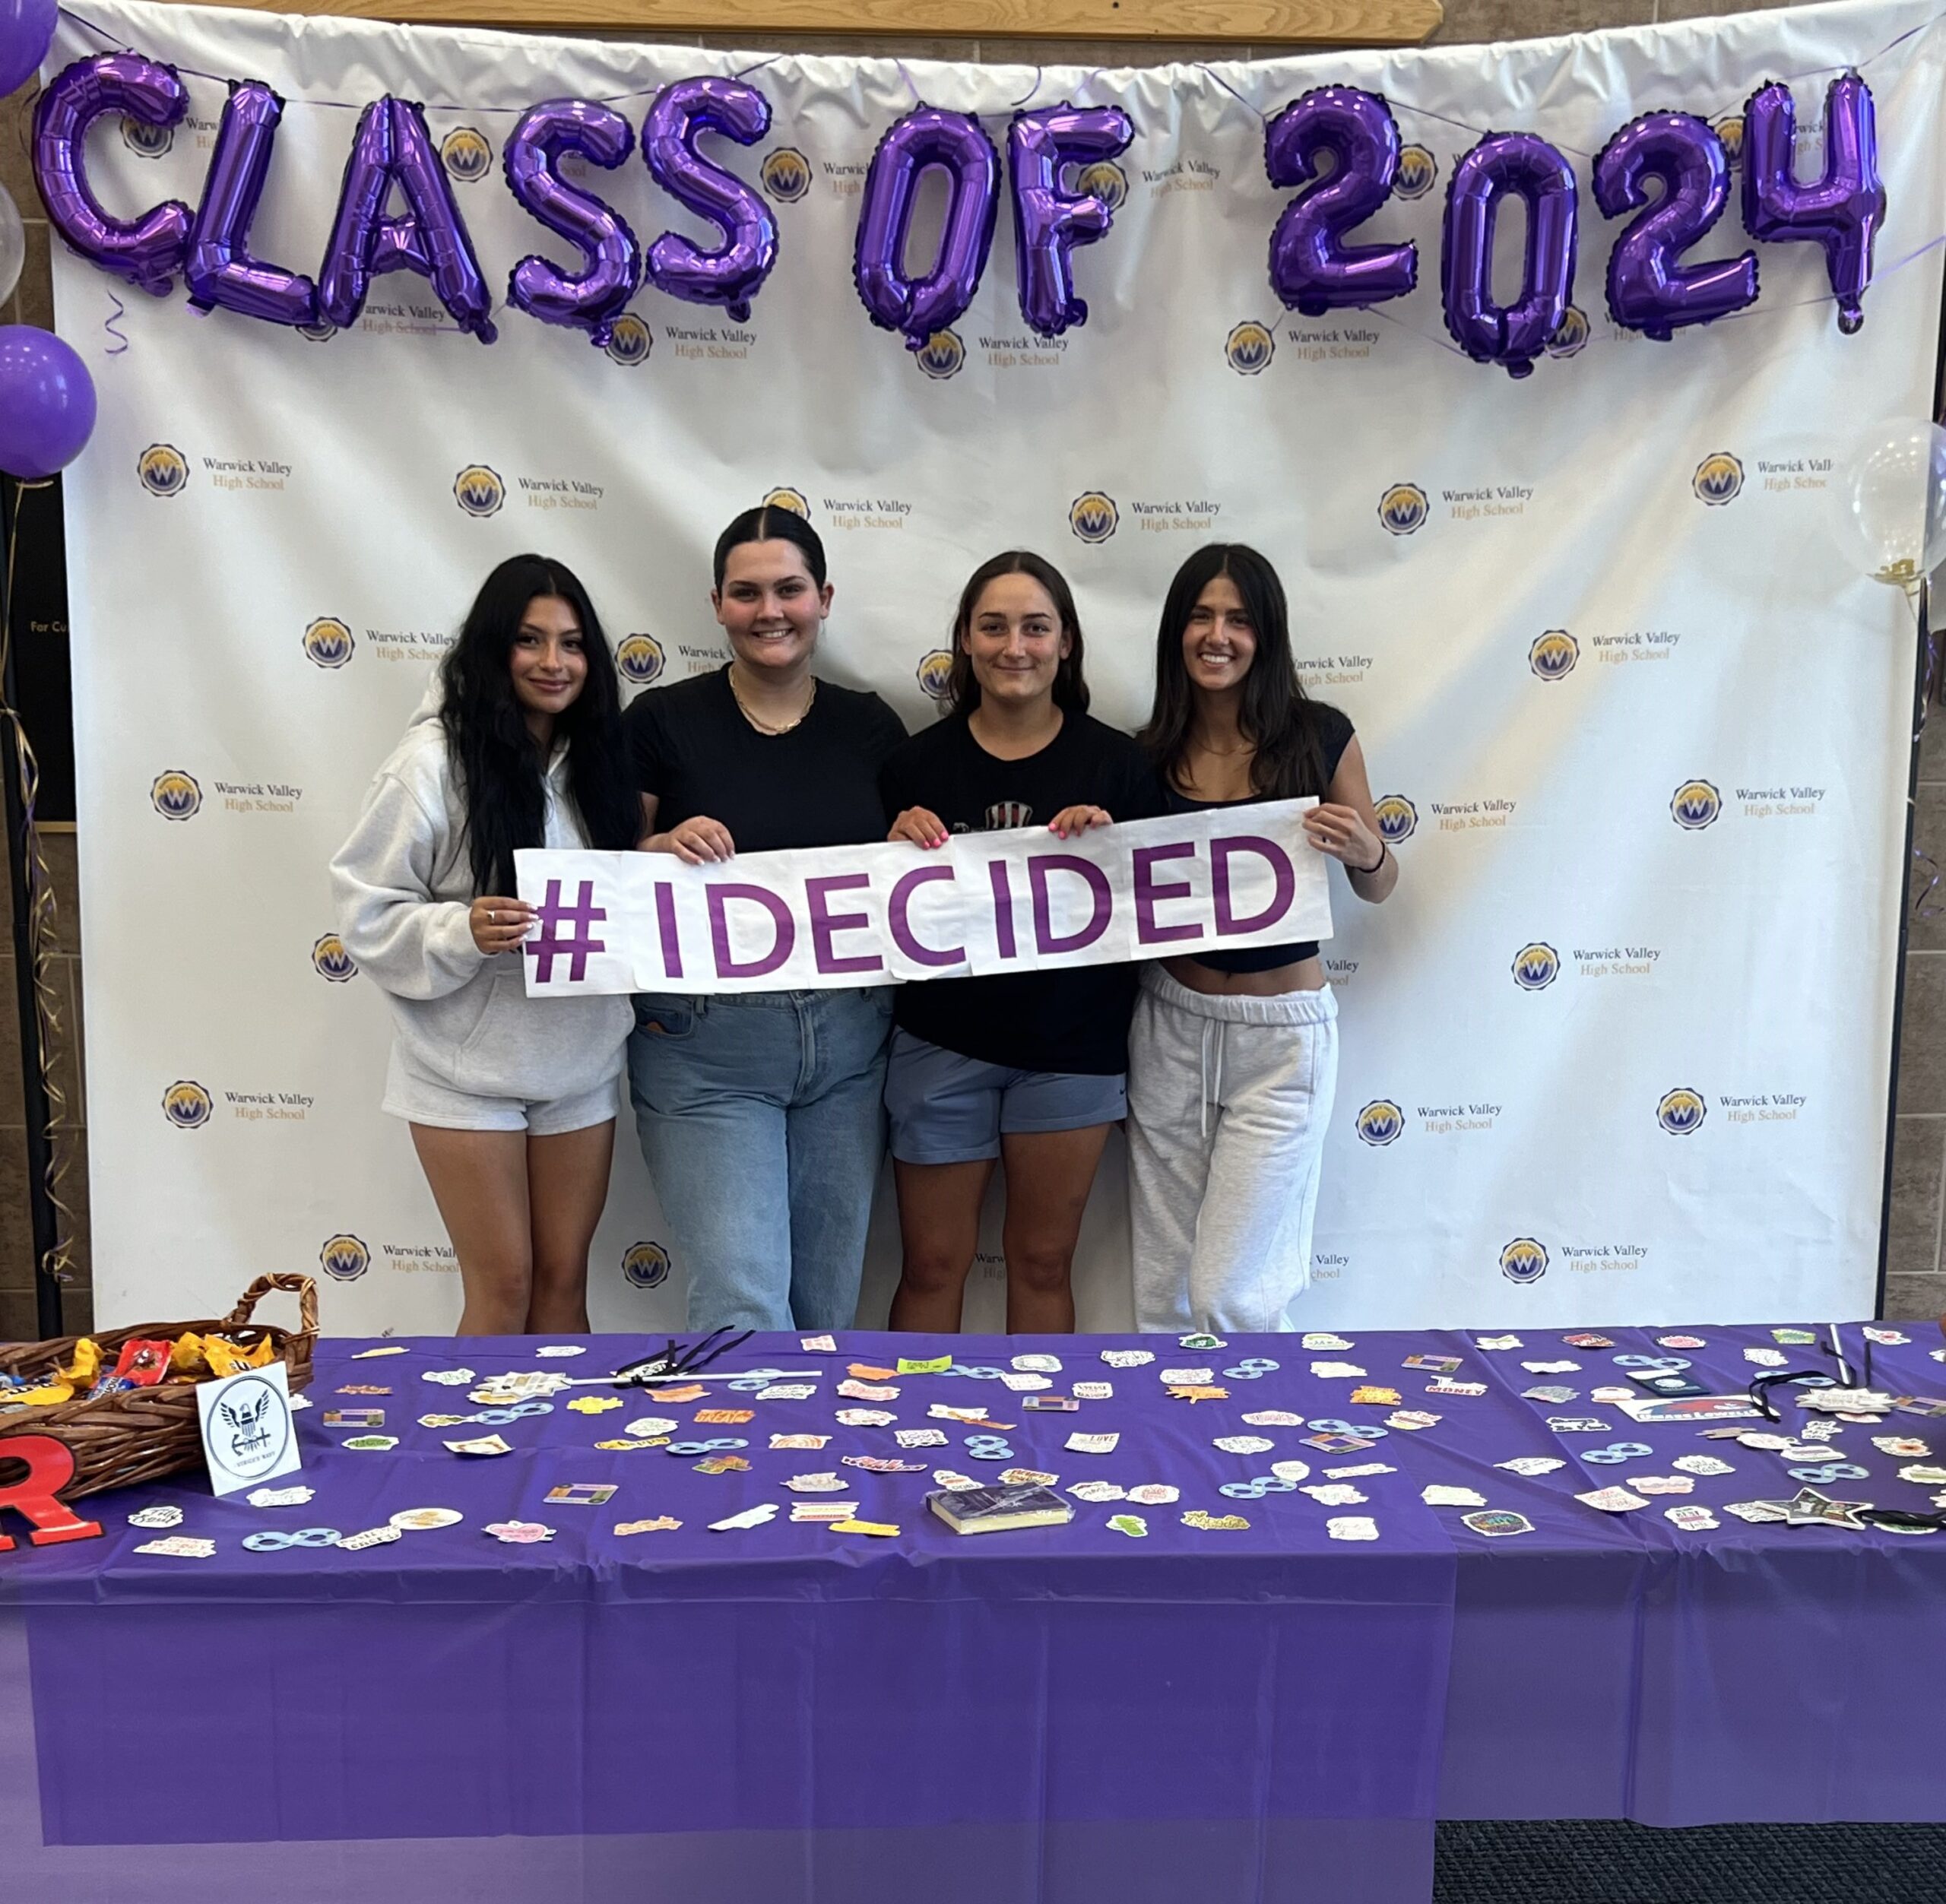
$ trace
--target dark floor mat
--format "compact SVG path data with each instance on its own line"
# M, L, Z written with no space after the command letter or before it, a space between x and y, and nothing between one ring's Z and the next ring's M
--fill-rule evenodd
M1946 1825L1735 1825L1666 1830L1612 1820L1443 1823L1439 1828L1434 1904L1946 1904Z

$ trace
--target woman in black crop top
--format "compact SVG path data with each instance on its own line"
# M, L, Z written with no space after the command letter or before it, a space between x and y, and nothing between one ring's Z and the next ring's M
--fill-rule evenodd
M1286 1308L1307 1283L1320 1160L1336 1085L1336 1012L1314 942L1170 958L1146 968L1130 1038L1128 1129L1136 1309L1139 1327L1151 1331L1265 1332L1292 1328ZM1315 795L1320 802L1303 822L1311 845L1344 865L1354 894L1371 904L1383 901L1397 884L1397 864L1381 837L1361 746L1345 715L1304 695L1292 654L1285 595L1272 564L1247 546L1215 544L1190 556L1171 583L1160 619L1154 711L1143 734L1171 809L1184 811Z

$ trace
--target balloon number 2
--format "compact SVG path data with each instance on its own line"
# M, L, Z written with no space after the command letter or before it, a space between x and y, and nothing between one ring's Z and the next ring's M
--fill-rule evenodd
M1596 159L1593 176L1596 203L1608 218L1646 207L1624 232L1610 255L1607 283L1608 309L1615 325L1666 341L1680 326L1707 322L1754 303L1759 291L1755 254L1685 268L1675 262L1681 252L1702 239L1716 225L1728 199L1729 161L1722 138L1706 122L1691 114L1666 112L1649 114L1631 122L1612 138ZM1653 179L1661 188L1660 201L1651 204L1646 183Z

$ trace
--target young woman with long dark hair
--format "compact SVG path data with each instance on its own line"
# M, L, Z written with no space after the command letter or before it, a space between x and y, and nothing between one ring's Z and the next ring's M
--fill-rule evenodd
M1130 1038L1128 1128L1135 1293L1138 1326L1148 1331L1269 1332L1292 1327L1286 1308L1307 1284L1320 1160L1336 1087L1337 1011L1314 942L1173 958L1145 967ZM1285 594L1270 562L1242 543L1202 547L1181 565L1165 597L1158 635L1154 710L1139 737L1155 765L1168 810L1190 812L1316 795L1303 825L1311 846L1342 863L1357 897L1377 904L1395 889L1398 866L1380 833L1361 748L1347 717L1304 694L1292 653Z
M639 1138L687 1284L689 1327L848 1329L854 1319L873 1194L883 1160L884 1057L892 1009L886 987L637 997L629 1071ZM905 737L902 723L880 698L819 678L812 665L833 597L821 540L803 517L779 506L740 514L716 543L712 602L732 652L724 668L638 696L625 716L646 819L643 847L695 863L722 862L743 852L865 844L883 832L876 785L880 765Z
M639 834L641 814L622 739L617 671L592 605L578 578L561 562L528 554L502 562L485 581L412 727L374 779L357 825L331 866L342 939L360 969L390 996L395 1028L383 1108L406 1121L457 1257L464 1294L460 1334L585 1332L587 1253L606 1197L629 1009L619 997L529 1000L520 952L535 914L514 896L513 852L524 847L629 848Z
M1111 1126L1124 1117L1127 1030L1136 990L1133 969L1120 965L927 981L899 987L887 1092L903 1247L903 1275L890 1313L892 1328L935 1332L958 1330L983 1200L997 1162L1004 1160L1007 1199L1003 1234L1009 1332L1070 1332L1076 1321L1069 1275L1082 1213ZM881 783L894 839L936 849L952 833L1039 825L1063 838L1157 811L1155 779L1139 747L1089 714L1079 621L1067 583L1051 562L1019 550L985 562L966 582L954 622L949 718L909 741L887 762Z

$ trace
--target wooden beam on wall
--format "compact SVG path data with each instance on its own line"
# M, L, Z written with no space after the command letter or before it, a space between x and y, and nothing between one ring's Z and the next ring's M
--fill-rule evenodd
M1108 40L1369 46L1412 45L1427 39L1443 20L1442 0L274 0L277 11L338 15L417 24L531 28L569 32L606 30L728 35L788 33ZM259 5L262 0L218 0L219 5Z

